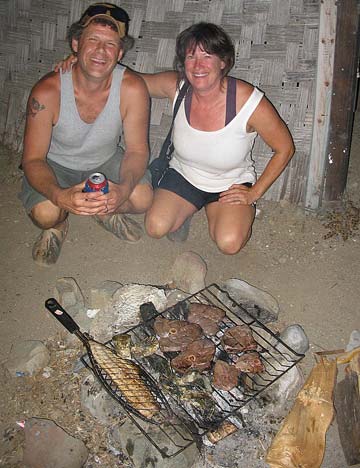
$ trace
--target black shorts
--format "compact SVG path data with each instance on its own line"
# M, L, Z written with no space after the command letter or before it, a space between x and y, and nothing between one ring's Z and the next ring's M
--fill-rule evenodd
M199 189L194 186L181 175L175 169L169 168L159 183L158 188L165 189L178 195L192 204L199 210L206 205L218 201L221 192L210 193ZM242 183L246 186L251 187L252 183Z

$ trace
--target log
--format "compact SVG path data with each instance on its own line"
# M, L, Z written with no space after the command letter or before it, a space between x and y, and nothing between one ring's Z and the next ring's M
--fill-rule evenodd
M325 448L325 434L334 416L333 393L336 380L337 369L336 362L321 358L319 362L315 365L303 387L299 393L292 409L284 421L279 431L273 440L266 457L267 464L272 468L319 468L323 459Z
M346 371L345 378L337 384L335 391L335 403L336 413L339 435L345 458L348 465L351 466L360 463L360 387L359 383L360 377L360 350L357 348L349 354L348 359L338 359L338 362L351 362Z

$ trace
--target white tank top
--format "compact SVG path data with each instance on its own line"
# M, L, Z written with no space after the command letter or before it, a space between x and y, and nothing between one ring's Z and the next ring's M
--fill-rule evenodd
M86 171L95 169L117 154L119 141L122 133L122 123L120 111L120 90L125 69L125 66L117 65L113 72L111 86L108 98L104 107L93 123L85 123L80 116L76 105L72 77L72 72L61 74L61 96L59 118L53 128L51 142L47 158L67 168L74 170Z
M182 102L174 122L173 141L175 150L169 166L177 171L193 185L201 190L212 193L226 190L233 184L239 184L247 182L253 183L257 180L251 153L257 132L246 133L246 127L249 119L263 97L263 93L255 87L252 93L237 115L223 128L216 131L203 131L192 128L188 122L185 113L184 99Z

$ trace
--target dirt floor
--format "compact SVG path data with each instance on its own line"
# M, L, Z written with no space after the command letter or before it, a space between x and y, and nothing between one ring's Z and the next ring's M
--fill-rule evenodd
M347 202L342 213L333 214L333 228L325 227L329 219L304 213L303 209L284 203L260 202L261 215L255 220L252 238L244 250L231 258L219 253L209 238L203 212L195 216L188 241L183 244L173 244L166 239L156 240L145 237L136 245L125 244L101 229L91 219L71 216L69 234L58 262L54 268L42 269L31 261L31 248L38 231L25 215L16 195L20 186L20 174L16 169L18 157L2 147L0 157L2 178L0 186L1 200L0 204L2 264L2 297L0 325L0 363L4 363L11 350L12 344L25 339L46 340L60 330L56 321L45 312L44 301L51 296L57 278L66 276L75 278L86 296L91 288L97 286L105 279L125 283L138 283L162 285L170 280L170 269L177 255L185 251L197 252L205 261L208 268L206 284L219 283L233 277L242 279L272 294L279 301L281 312L275 327L280 330L295 322L303 326L312 345L301 366L307 374L315 362L313 352L318 351L345 348L352 330L360 328L359 285L360 277L359 216L360 196L359 191L360 169L360 115L357 115L354 128L347 192ZM31 416L51 418L51 413L43 411L38 399L46 393L46 380L41 385L8 378L2 370L1 379L5 384L0 391L0 427L2 434L14 427L15 421ZM338 439L335 421L330 431L323 468L342 468L346 465ZM14 404L14 390L22 397ZM66 409L59 404L57 411L64 415Z

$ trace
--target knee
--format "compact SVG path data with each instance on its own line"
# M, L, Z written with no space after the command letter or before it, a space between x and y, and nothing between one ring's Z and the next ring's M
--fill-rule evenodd
M168 231L168 227L166 222L160 217L150 212L146 214L145 221L145 229L148 235L153 238L159 239L166 235Z
M149 184L143 184L137 186L132 193L129 200L133 207L133 212L140 214L145 213L150 207L152 203L153 197L153 191Z
M67 212L53 205L49 202L45 202L34 206L29 215L34 224L38 227L42 229L49 229L64 221L67 216Z
M223 254L230 255L234 255L238 253L246 244L250 238L251 232L244 236L237 235L237 236L229 234L218 239L215 239L218 248Z

